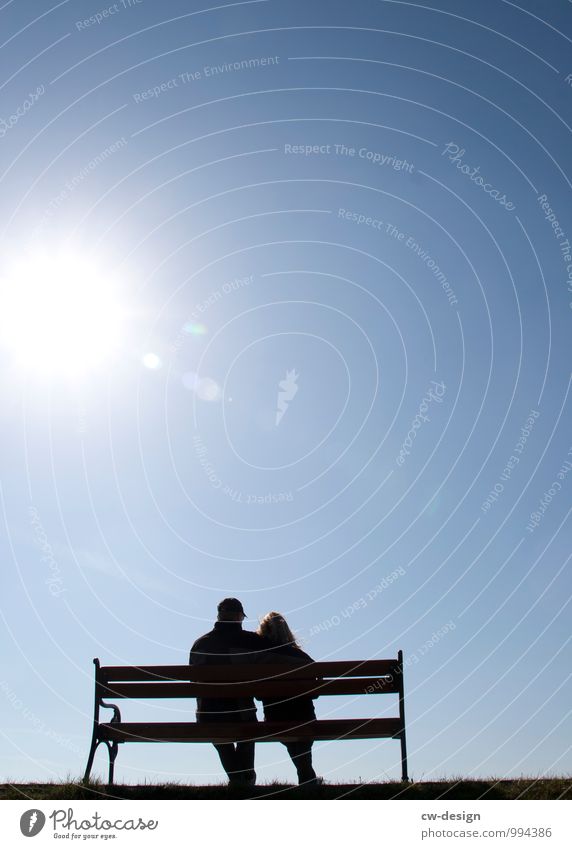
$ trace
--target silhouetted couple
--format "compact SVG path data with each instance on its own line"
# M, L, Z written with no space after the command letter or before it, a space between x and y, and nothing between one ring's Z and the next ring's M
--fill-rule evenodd
M243 630L242 625L245 615L241 602L235 598L226 598L218 604L218 617L213 630L196 640L190 652L190 664L206 664L271 663L278 659L282 662L289 660L312 662L312 658L301 649L282 615L275 612L268 613L261 621L257 633ZM257 722L256 706L253 697L236 698L198 697L197 702L197 722ZM254 756L255 742L246 741L214 745L231 784L255 784ZM308 721L316 718L312 698L301 696L287 699L263 699L265 721ZM284 743L296 768L300 785L321 783L312 767L312 741Z

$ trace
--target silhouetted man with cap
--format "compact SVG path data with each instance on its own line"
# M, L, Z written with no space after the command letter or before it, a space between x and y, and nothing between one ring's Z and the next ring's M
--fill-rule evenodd
M243 630L242 623L245 618L245 613L241 602L235 598L225 598L217 605L218 617L213 629L195 641L190 652L189 664L239 664L260 662L265 659L268 646L265 640L256 633ZM197 722L218 722L257 721L255 701L252 697L234 698L197 697ZM238 742L223 744L214 744L230 782L255 784L256 776L254 769L254 742Z

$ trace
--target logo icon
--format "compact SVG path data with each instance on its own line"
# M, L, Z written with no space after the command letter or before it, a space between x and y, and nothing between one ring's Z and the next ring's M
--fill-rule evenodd
M299 376L294 369L286 372L286 378L278 383L280 390L278 394L276 416L275 425L278 426L285 413L288 408L289 404L295 396L299 388L296 382Z
M40 833L44 826L46 821L46 818L43 812L37 809L31 809L22 814L20 821L20 828L23 835L29 837L33 837Z

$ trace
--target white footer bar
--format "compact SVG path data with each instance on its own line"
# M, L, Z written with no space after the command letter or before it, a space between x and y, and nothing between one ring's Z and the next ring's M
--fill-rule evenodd
M5 846L92 845L186 848L193 846L227 847L231 849L256 849L257 845L274 849L302 849L316 845L333 849L351 849L364 844L370 847L406 847L467 846L569 849L572 844L572 801L427 801L393 800L389 801L231 800L51 801L7 800L0 803L0 831Z

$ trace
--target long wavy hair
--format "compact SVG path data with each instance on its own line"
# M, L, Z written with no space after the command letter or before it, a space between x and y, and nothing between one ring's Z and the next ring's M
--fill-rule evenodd
M301 648L282 614L272 611L264 616L260 621L257 633L275 646L291 646L299 649Z

